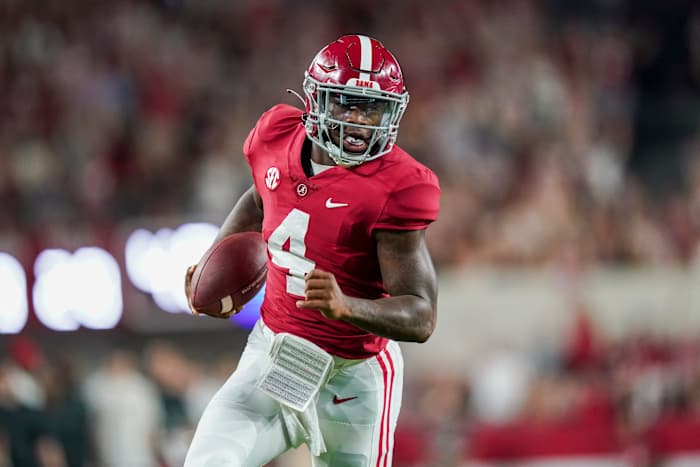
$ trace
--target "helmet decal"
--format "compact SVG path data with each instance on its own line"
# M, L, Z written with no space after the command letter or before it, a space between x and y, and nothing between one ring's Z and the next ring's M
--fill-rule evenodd
M373 71L372 64L372 47L370 39L366 36L360 35L358 36L360 43L361 55L360 68L360 80L370 80L370 72Z

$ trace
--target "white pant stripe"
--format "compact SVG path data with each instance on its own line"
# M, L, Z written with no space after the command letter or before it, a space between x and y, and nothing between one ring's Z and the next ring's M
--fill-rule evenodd
M396 400L394 393L394 385L396 372L394 366L394 359L389 350L391 345L395 345L397 344L390 343L387 347L385 355L389 363L391 374L389 390L389 402L387 410L387 427L386 431L387 435L387 457L384 464L384 467L391 466L392 462L394 442L392 423L392 409L394 409L394 403Z

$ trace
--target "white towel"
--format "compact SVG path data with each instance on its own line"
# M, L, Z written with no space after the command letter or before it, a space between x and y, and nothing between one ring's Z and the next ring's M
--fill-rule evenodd
M318 456L326 451L326 447L320 427L318 418L316 403L314 399L302 413L283 404L281 406L281 411L292 445L299 445L303 442L307 443L311 452L314 456Z

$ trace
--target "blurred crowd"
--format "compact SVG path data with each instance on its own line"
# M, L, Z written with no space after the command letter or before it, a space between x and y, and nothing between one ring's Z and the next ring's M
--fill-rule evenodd
M678 0L659 6L658 2L501 0L388 1L380 9L367 0L356 0L337 5L322 1L262 0L240 2L167 0L94 2L83 0L41 2L12 0L2 2L0 61L0 240L18 253L33 245L103 244L116 224L140 216L171 216L220 222L251 179L241 153L241 143L261 112L276 103L301 104L284 89L299 89L305 68L318 49L342 33L361 31L377 37L400 58L412 100L401 127L399 144L439 173L444 193L441 218L429 235L438 267L468 264L540 264L575 258L587 264L685 264L696 257L700 196L697 132L698 17L692 2Z
M470 372L437 366L427 372L408 371L394 451L395 467L458 467L480 462L491 465L534 458L609 457L625 467L653 467L679 455L695 455L690 465L700 463L700 339L661 339L642 333L615 342L604 339L584 309L559 350L528 353L501 348L483 356L481 365ZM237 364L236 350L207 357L173 338L142 339L139 344L91 355L65 354L26 336L17 336L8 341L7 352L0 365L0 467L176 467L182 465L194 429L204 407ZM309 465L307 450L300 450L271 463L269 467L299 467Z
M206 404L236 365L236 352L207 360L190 358L170 340L153 339L138 350L132 347L114 348L103 355L88 358L51 351L29 337L19 336L9 342L7 356L0 365L0 467L175 467L183 464L185 454L195 426Z
M586 310L581 310L573 327L569 330L562 346L553 352L543 351L528 353L504 347L484 355L482 364L467 375L446 371L411 381L397 431L396 466L491 466L615 466L624 467L691 466L700 465L700 341L696 339L663 339L641 332L616 341L604 339ZM684 456L687 463L671 464Z
M399 144L438 173L443 191L441 216L428 235L437 268L489 265L557 265L580 268L612 265L689 266L700 259L700 133L698 127L700 68L700 15L692 2L498 0L408 0L327 2L312 0L186 1L7 0L0 2L0 246L25 262L42 246L106 245L122 221L164 217L219 223L251 180L240 146L259 114L275 103L301 104L286 89L300 90L304 70L317 50L342 33L363 32L379 38L401 62L412 99L399 132ZM593 343L584 318L571 346L553 357L508 355L480 376L434 374L409 381L397 441L395 465L451 466L473 457L493 459L508 455L508 437L538 428L597 427L638 466L664 451L653 438L668 420L700 425L700 340L660 341L641 336L620 342ZM178 466L202 406L236 361L205 362L189 359L168 342L152 342L136 355L119 349L87 372L69 358L39 358L42 350L19 338L0 368L0 467ZM489 371L497 372L505 364L508 385L489 386Z

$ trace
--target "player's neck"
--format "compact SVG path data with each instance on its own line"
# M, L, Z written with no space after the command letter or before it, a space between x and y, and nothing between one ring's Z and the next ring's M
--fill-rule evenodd
M311 151L310 156L311 160L318 164L328 166L332 166L337 165L330 157L328 153L318 146L312 143L311 147Z

